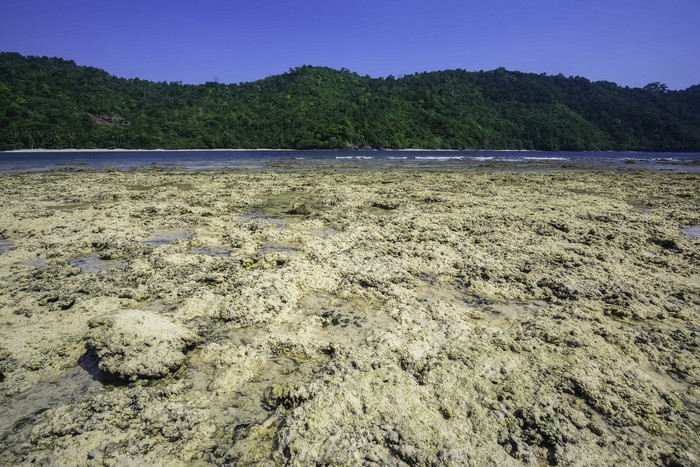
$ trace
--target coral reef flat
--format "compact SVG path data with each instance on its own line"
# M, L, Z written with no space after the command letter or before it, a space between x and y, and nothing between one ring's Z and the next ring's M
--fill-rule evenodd
M66 170L0 175L0 463L4 465L622 465L697 466L700 455L700 238L687 228L700 225L700 174L598 169L526 173L516 169L430 170L246 170L194 172L154 167L126 172Z

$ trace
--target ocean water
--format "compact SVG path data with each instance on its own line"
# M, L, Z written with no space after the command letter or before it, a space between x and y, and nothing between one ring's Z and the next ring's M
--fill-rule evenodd
M488 168L494 169L515 167L524 170L573 170L594 167L700 172L700 153L605 152L477 151L311 151L169 151L165 150L147 151L113 151L64 152L54 151L0 153L0 172L16 172L58 170L97 170L112 167L121 170L132 170L152 166L163 166L188 170L268 169L289 170L311 168L390 169L448 168L453 169Z

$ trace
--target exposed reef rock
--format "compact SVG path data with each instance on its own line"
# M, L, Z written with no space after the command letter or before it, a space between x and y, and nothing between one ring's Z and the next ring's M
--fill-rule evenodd
M700 240L686 229L700 224L700 174L632 171L522 172L502 164L471 170L360 170L350 161L345 169L203 172L159 170L0 174L0 236L12 245L0 258L0 465L27 465L593 465L694 466L700 461ZM304 203L312 214L288 214L294 203Z
M292 207L289 211L287 211L288 214L299 215L307 215L311 214L311 212L306 205L307 204L301 203L294 203Z
M87 335L87 348L95 352L97 357L100 371L130 381L142 378L157 378L162 377L178 369L185 359L184 351L198 340L193 332L164 317L148 311L138 310L124 310L109 315L93 319L88 324L91 329Z

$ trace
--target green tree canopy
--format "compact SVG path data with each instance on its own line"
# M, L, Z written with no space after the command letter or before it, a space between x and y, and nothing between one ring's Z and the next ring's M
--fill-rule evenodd
M396 148L629 150L700 151L700 85L681 91L671 91L662 83L651 83L642 89L622 87L610 82L593 82L581 77L551 76L508 71L503 68L491 71L468 72L462 69L418 73L401 77L373 78L341 69L303 66L252 83L224 84L213 81L198 85L118 78L96 68L78 66L72 61L46 57L25 57L15 53L0 53L0 149L117 147L126 148L347 148L357 147Z

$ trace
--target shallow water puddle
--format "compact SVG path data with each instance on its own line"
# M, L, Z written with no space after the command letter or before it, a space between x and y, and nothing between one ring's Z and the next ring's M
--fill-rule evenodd
M212 415L218 425L231 427L231 439L235 444L243 442L254 429L268 420L277 420L274 412L277 406L284 403L284 393L291 388L305 385L313 379L323 365L327 364L331 357L323 351L304 353L298 353L294 347L276 346L273 343L272 356L260 355L255 365L255 372L248 377L236 379L233 386L227 386L226 390L214 391L208 405ZM201 347L189 353L188 377L199 390L211 392L208 388L212 385L217 385L221 378L226 378L225 372L214 371L211 365L201 359L200 352L205 347ZM256 334L261 330L252 327L227 333L222 337L225 342L247 347L265 337ZM277 392L281 397L274 397Z
M93 208L94 207L105 204L114 203L114 200L91 200L87 201L77 202L71 203L67 203L59 205L52 205L46 206L47 209L55 211L69 211L85 209Z
M79 366L53 380L39 384L21 393L5 399L0 405L0 435L4 438L10 437L23 439L27 437L40 414L49 409L89 398L99 393L102 386L89 372Z
M326 210L326 207L320 203L310 195L302 191L290 191L284 193L261 195L255 197L260 201L253 206L254 212L248 215L262 218L283 220L289 223L303 220L309 215Z
M105 270L115 268L123 268L126 264L123 262L104 262L98 254L89 254L87 255L76 259L68 260L70 264L80 267L82 273L96 273Z
M174 311L176 308L168 304L160 299L154 299L142 304L138 309L155 313L166 313Z
M625 201L631 206L630 211L634 212L643 213L647 214L652 212L651 208L647 201L642 199L629 199Z
M244 215L240 215L240 219L245 222L252 220L259 219L269 223L278 227L279 228L285 228L289 226L289 221L285 219L258 214L248 214Z
M151 232L151 237L141 243L149 246L169 244L177 240L189 240L193 238L194 233L194 229L188 228L184 229L171 231L159 231Z
M306 311L296 316L300 323L307 321L310 315L319 316L322 328L313 330L317 335L317 342L338 343L345 345L357 345L365 341L369 335L395 329L396 321L386 313L378 309L376 304L362 299L356 299L341 297L331 293L322 291L315 291L304 294L299 301L299 308Z
M12 245L12 241L8 240L0 240L0 254L2 254L6 252L10 249Z
M688 226L681 230L685 234L695 238L700 238L700 225L691 225L693 226Z
M180 190L185 191L191 191L195 189L193 185L188 183L162 183L164 184L152 185L144 185L138 184L126 185L126 189L130 191L148 191L159 188L168 187L174 187Z
M600 195L601 193L600 191L592 190L594 189L573 188L565 188L565 190L571 192L571 193L587 195Z
M194 247L191 254L196 255L203 255L215 257L228 257L232 251L232 248L220 247Z
M21 262L17 264L40 268L44 267L46 264L46 258L37 258L35 259L29 260L22 262Z
M256 251L258 253L284 253L297 254L298 250L295 246L287 243L275 242L269 242L264 244L261 248Z
M361 208L362 214L366 214L381 217L394 215L397 211L398 207L396 208L390 208L380 207L373 204L372 205L368 205Z

